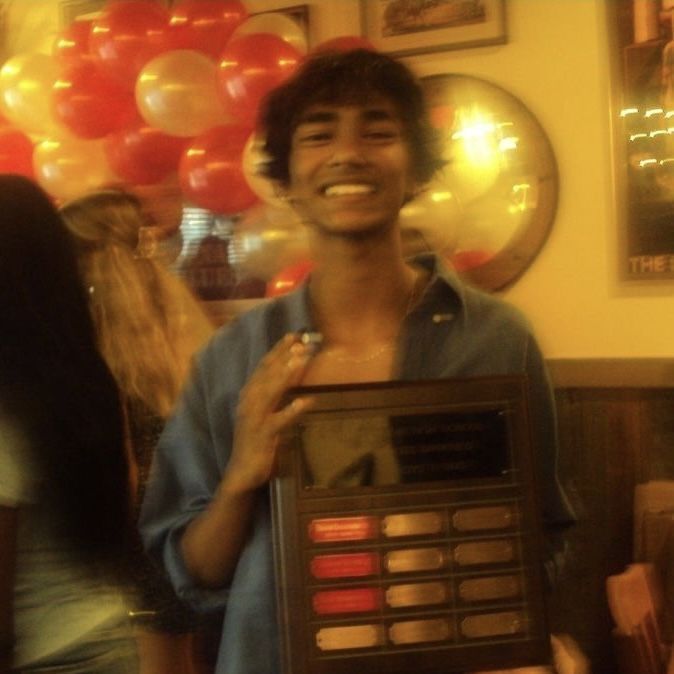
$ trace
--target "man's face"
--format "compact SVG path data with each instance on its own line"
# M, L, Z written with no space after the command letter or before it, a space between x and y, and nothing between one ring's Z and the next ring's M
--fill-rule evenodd
M414 190L415 184L411 175L410 154L402 123L391 102L384 99L376 99L363 105L344 105L316 104L306 109L293 135L289 163L289 182L287 193L303 220L324 234L354 236L377 232L394 224L405 200Z

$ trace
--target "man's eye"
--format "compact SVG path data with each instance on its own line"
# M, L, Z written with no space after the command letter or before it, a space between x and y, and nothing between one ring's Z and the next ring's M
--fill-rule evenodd
M394 140L399 136L397 130L393 129L372 129L365 132L365 137L370 140L382 142Z
M327 142L331 139L331 133L327 131L313 131L299 134L298 141L303 144L317 144Z

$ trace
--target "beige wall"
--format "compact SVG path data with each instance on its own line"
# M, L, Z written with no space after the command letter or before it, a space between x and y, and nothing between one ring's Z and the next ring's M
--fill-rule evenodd
M495 48L460 52L418 62L418 69L425 74L447 70L484 76L506 87L523 100L538 117L549 135L559 162L561 190L559 208L550 240L527 273L504 296L522 308L532 319L547 355L554 358L615 357L671 357L674 353L674 282L623 282L618 279L619 260L618 239L620 210L613 189L610 122L612 110L604 0L507 0L510 44Z
M448 52L410 59L410 63L420 75L453 72L485 77L513 92L535 113L549 135L559 162L561 189L559 208L551 236L529 271L503 295L524 310L533 322L545 352L551 358L674 357L674 281L628 282L618 281L618 218L621 212L614 202L610 132L611 112L605 3L613 0L506 0L509 40L507 45ZM360 28L357 0L312 0L316 41L338 34L355 34ZM247 0L248 7L255 10L289 5L288 0Z

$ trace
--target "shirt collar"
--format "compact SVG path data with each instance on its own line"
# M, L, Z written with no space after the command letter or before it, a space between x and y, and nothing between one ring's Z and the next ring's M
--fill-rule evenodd
M419 311L425 310L432 314L432 318L448 316L453 317L456 313L460 312L465 304L465 287L458 277L441 258L433 254L427 253L410 258L410 262L427 270L431 275L430 280L422 297L417 307ZM306 282L297 289L283 296L282 300L286 307L289 328L292 332L315 331L315 326L311 314L308 284Z

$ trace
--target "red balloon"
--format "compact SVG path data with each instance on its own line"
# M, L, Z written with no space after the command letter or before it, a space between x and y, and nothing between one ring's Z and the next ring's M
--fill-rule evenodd
M134 185L149 185L158 183L177 169L188 139L170 136L155 128L148 126L143 120L137 119L118 131L109 135L104 142L105 151L109 163L114 172L122 179Z
M466 271L481 266L494 257L494 253L485 250L475 249L466 250L458 251L450 256L450 260L454 267L458 271Z
M83 60L91 59L90 48L90 38L93 20L85 19L76 19L63 31L57 36L52 49L53 57L65 65L72 65L78 63Z
M76 135L86 139L100 138L118 129L135 115L136 106L134 96L117 81L98 68L92 61L83 61L66 69L55 83L53 91L54 116Z
M312 55L320 54L330 52L346 52L358 49L364 49L372 51L377 51L372 43L364 37L358 36L342 36L330 39L319 44L310 51Z
M168 10L157 2L141 0L119 0L108 3L101 16L94 21L90 39L90 49L95 59L106 71L117 79L129 89L133 89L138 75L146 63L169 48L168 28L170 16Z
M214 59L218 59L233 32L248 16L248 12L241 0L183 0L174 7L170 21L170 37L173 48L178 49L191 49L199 51Z
M314 266L313 262L308 260L304 260L283 269L268 282L266 288L265 297L277 297L293 290L303 283L311 272Z
M10 173L22 175L34 180L33 159L33 143L27 135L22 132L11 127L4 127L0 129L0 173Z
M256 33L242 36L230 41L222 54L218 71L222 94L227 110L236 118L254 125L260 102L267 93L279 85L293 73L302 59L302 54L279 36L267 33Z
M180 183L185 197L197 205L215 212L225 214L235 214L247 209L257 201L257 197L248 185L243 172L242 163L243 150L253 129L246 126L233 124L215 127L193 140L182 156L179 168Z

